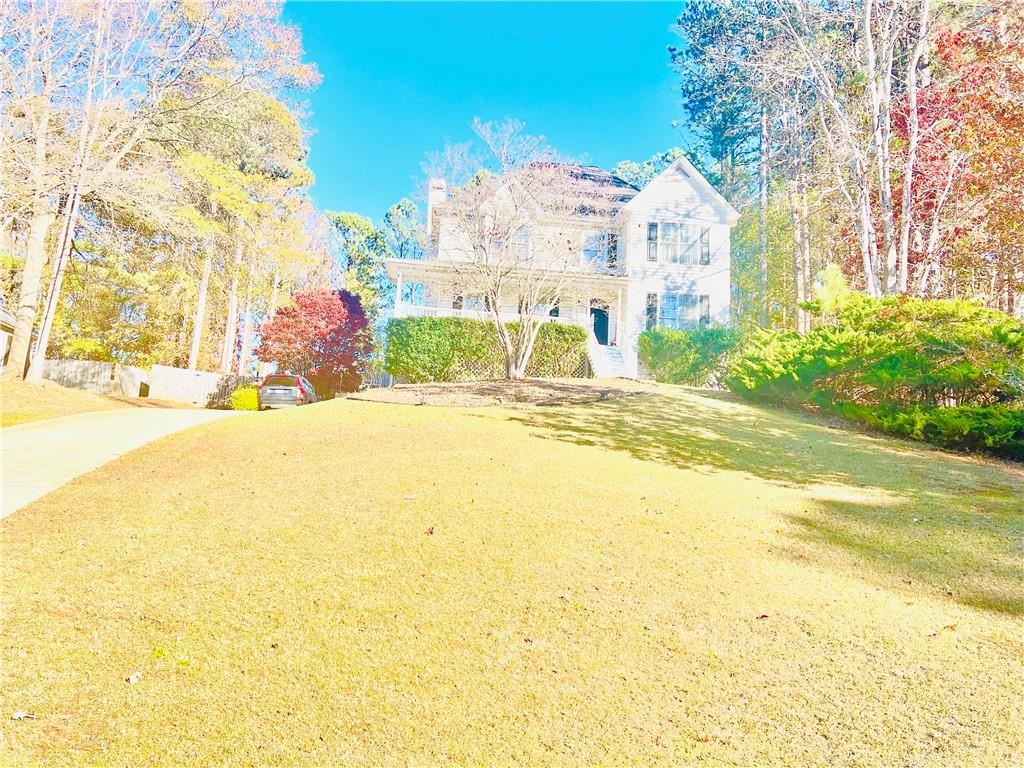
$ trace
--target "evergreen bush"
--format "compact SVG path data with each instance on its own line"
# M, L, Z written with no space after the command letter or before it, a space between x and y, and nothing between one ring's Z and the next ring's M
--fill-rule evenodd
M1024 452L1020 428L1021 404L1024 400L1024 324L1004 314L967 301L937 301L902 296L874 298L853 293L827 312L813 302L807 306L820 317L819 325L806 335L761 331L750 335L731 363L726 381L731 389L753 399L823 407L891 433L953 447L1017 456Z

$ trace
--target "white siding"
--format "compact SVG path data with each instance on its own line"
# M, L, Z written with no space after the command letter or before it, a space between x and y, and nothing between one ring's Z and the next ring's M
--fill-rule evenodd
M714 192L687 161L681 160L634 197L619 213L618 266L625 271L627 285L611 281L605 294L622 297L622 309L615 300L609 319L611 324L618 324L618 339L627 375L636 376L638 372L637 346L639 336L646 328L647 294L656 294L660 305L665 294L686 294L709 297L710 318L713 323L728 324L731 285L730 274L730 230L739 214ZM663 247L659 244L657 262L648 262L647 233L650 222L682 225L697 242L692 265L666 261ZM449 219L444 219L442 214L439 223L438 261L465 258L468 244ZM562 315L586 322L590 310L585 300L572 301L567 296L562 305ZM435 306L451 308L452 290L435 288L428 299ZM708 265L699 264L699 234L704 228L709 232L710 256ZM584 224L574 235L581 243L588 230ZM539 243L549 232L538 231L535 235ZM510 300L503 309L512 313L516 309ZM389 273L397 269L397 265L389 264ZM419 266L429 267L429 261Z
M626 306L627 316L623 350L625 358L636 364L638 337L646 328L647 294L656 294L660 303L665 293L709 295L711 320L715 323L728 324L731 287L730 272L730 226L728 214L700 182L677 171L671 171L654 181L623 210L623 241L627 273L630 279ZM708 265L668 263L664 259L664 250L659 246L658 262L648 262L647 232L650 222L683 224L694 236L706 227L710 234L710 259ZM696 252L699 259L699 244Z

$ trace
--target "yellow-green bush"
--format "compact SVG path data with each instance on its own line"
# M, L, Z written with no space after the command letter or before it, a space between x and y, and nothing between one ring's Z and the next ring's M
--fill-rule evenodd
M258 399L257 390L254 385L245 385L238 388L231 394L228 403L231 410L258 410Z

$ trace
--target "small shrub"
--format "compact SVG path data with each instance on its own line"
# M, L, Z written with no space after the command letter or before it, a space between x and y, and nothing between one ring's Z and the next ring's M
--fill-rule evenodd
M716 386L726 372L728 357L738 343L739 335L738 330L717 326L687 330L678 330L657 328L645 331L639 338L639 358L654 379L661 382L702 386L709 384Z
M228 406L232 410L258 410L258 399L257 390L254 385L243 385L233 391L229 398Z

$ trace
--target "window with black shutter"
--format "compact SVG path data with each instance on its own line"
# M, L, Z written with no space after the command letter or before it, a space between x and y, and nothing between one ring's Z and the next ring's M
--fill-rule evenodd
M658 258L657 250L658 230L658 224L654 222L648 223L647 245L648 249L647 258L649 262L657 262Z
M654 293L648 293L646 301L646 329L650 330L656 327L658 316L658 296Z

